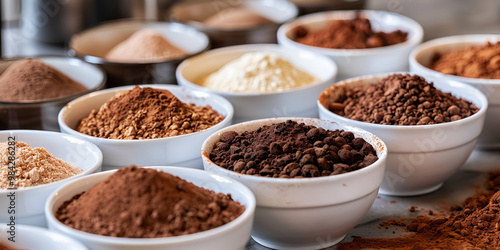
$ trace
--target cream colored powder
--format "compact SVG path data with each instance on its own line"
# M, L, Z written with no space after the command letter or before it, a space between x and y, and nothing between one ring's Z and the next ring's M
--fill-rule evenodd
M292 64L273 53L263 52L252 52L246 54L235 60L225 65L216 72L211 74L203 80L201 85L216 90L240 93L264 93L279 92L307 85L319 81L317 78L294 67Z
M151 62L165 60L182 57L187 54L186 53L168 42L162 34L150 29L144 29L136 32L127 39L123 41L110 50L106 55L105 58L112 61L129 62Z
M24 142L20 142L16 142L15 161L15 178L16 188L35 186L50 183L71 177L82 172L82 170L73 166L66 162L53 156L43 148L32 148ZM5 189L9 188L8 175L8 162L8 146L7 142L2 142L0 145L0 188Z

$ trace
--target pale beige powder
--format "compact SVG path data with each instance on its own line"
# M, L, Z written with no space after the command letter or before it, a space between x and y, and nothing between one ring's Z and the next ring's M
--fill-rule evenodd
M127 39L118 44L107 53L105 57L108 60L124 62L152 62L182 57L186 55L186 53L168 42L163 35L153 30L148 29L144 29L136 32Z
M296 68L289 62L283 59L277 54L265 52L253 52L247 53L235 60L228 63L218 70L201 81L201 85L213 89L223 91L241 93L266 93L279 92L311 84L320 81L317 78L307 73Z
M82 170L73 166L66 162L55 157L43 148L31 148L27 143L16 141L15 162L15 188L35 186L54 182L71 177L82 172ZM0 188L2 189L13 188L9 185L8 178L8 146L7 142L2 142L0 145Z

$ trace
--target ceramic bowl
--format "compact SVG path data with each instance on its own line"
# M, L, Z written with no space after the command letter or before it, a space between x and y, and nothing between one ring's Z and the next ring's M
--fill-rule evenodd
M366 4L366 0L289 0L293 3L298 7L299 11L299 15L304 15L323 11L330 10L346 10L363 9Z
M259 243L267 247L275 249L316 249L325 248L340 242L351 229L361 220L371 207L377 195L379 187L383 177L387 152L384 142L374 135L366 131L343 124L330 121L308 118L275 118L256 120L237 124L223 129L207 138L202 147L202 154L205 171L232 178L242 183L251 189L256 197L257 203L254 226L252 232L252 238ZM356 137L361 137L371 144L375 149L379 158L375 163L360 170L334 176L296 179L288 179L253 176L242 174L228 170L217 165L209 159L209 155L223 132L232 131L240 132L255 130L262 126L286 121L291 120L331 130L340 129L353 132Z
M463 77L452 75L446 75L440 72L428 68L432 62L432 58L438 53L443 54L451 51L463 49L470 46L482 46L486 41L495 42L500 41L500 35L493 35L486 34L482 35L465 35L445 37L436 39L423 43L412 51L409 61L410 65L410 71L427 77L431 79L448 79L463 82L473 86L481 90L486 96L488 100L488 108L482 134L478 138L477 147L487 149L500 148L500 131L498 128L500 124L500 79L483 79Z
M391 74L379 74L348 79L337 83L325 89L318 99L320 118L341 122L364 129L378 136L386 143L388 152L386 173L380 190L381 194L401 196L409 196L425 194L437 190L443 183L447 179L463 165L471 153L475 145L482 128L487 108L487 99L479 90L464 83L442 79L433 81L435 87L441 91L450 93L454 96L465 99L476 105L480 110L471 116L457 121L430 125L418 125L408 126L373 124L345 118L330 111L326 108L327 102L335 98L336 94L348 87L366 85L378 81Z
M202 164L199 152L200 147L205 139L214 132L230 124L233 116L233 109L230 103L222 97L216 95L188 89L176 86L156 84L158 85L139 85L142 87L151 87L161 89L167 89L183 102L188 103L193 103L197 105L209 105L220 114L224 116L224 120L217 124L205 130L193 133L164 138L139 140L117 139L110 139L91 136L75 131L81 119L87 116L94 109L99 109L105 102L119 93L133 88L135 86L126 86L103 90L79 98L71 102L62 109L59 114L58 121L62 132L73 135L77 137L91 142L95 144L102 150L104 157L103 165L107 168L110 167L124 167L133 164L142 166L165 165L172 165L188 167L201 168Z
M231 102L235 110L234 123L239 122L262 118L295 116L304 117L317 117L318 113L314 104L317 97L325 87L333 83L337 73L337 68L334 62L323 56L303 51L295 51L281 48L276 45L265 44L267 45L246 45L234 46L212 50L189 59L180 64L176 73L179 85L194 89L217 94L223 96ZM278 54L278 55L291 63L296 67L320 79L319 82L281 92L267 93L235 93L216 90L204 87L199 84L202 78L214 72L227 63L238 58L247 52L264 51Z
M67 182L77 178L91 173L100 171L102 162L102 154L98 147L93 144L70 135L55 132L23 130L4 130L0 132L0 142L8 142L10 137L15 137L15 141L21 141L26 143L31 147L43 147L54 156L63 160L78 168L82 169L83 173L55 182L31 187L19 188L15 190L0 190L0 207L5 208L0 211L0 222L3 224L11 223L10 217L14 215L16 224L23 224L41 226L46 226L44 214L44 204L50 193ZM16 207L12 209L8 208L12 205Z
M106 80L105 74L100 68L80 60L74 58L46 56L48 57L41 57L35 58L56 69L85 86L89 90L68 96L48 100L40 101L6 102L0 101L0 130L11 129L34 129L58 131L57 119L57 115L60 109L70 101L85 94L104 88ZM16 61L21 60L21 58L16 59L0 60L0 73L4 72L6 68Z
M336 62L339 68L339 78L345 79L345 78L367 74L396 71L408 71L408 56L411 50L421 42L423 37L423 29L417 22L407 17L394 13L370 10L363 10L361 11L332 11L306 15L298 18L281 26L277 34L279 44L284 47L296 50L304 50L328 56ZM408 38L405 42L398 44L376 48L362 49L334 49L305 45L294 41L296 27L303 26L311 30L320 29L324 27L334 20L354 19L357 13L359 13L370 20L374 30L388 32L394 31L398 29L408 32Z
M93 64L98 65L104 69L108 78L107 87L121 86L135 84L175 84L175 69L180 62L189 56L200 53L208 48L209 44L208 37L201 32L197 31L193 28L182 24L161 22L151 22L135 20L120 20L118 21L110 21L83 31L73 36L69 44L69 55L79 58ZM140 63L127 63L108 60L104 58L107 52L111 50L114 46L126 39L135 32L144 28L152 29L160 33L172 44L187 53L189 55L183 57L165 60Z
M15 237L12 236L10 226L2 225L0 229L1 242L13 249L26 249L49 250L89 250L86 246L79 242L64 235L49 231L48 229L39 227L24 225L15 225ZM12 237L15 242L7 241Z
M67 226L62 223L55 218L54 214L61 205L75 195L85 191L114 173L114 170L92 175L79 179L61 187L53 193L45 205L46 213L49 229L80 241L92 249L118 249L122 250L133 249L153 250L170 249L188 250L193 249L205 249L209 250L228 249L243 249L249 239L252 226L255 209L255 197L249 189L237 181L200 170L175 167L151 167L151 168L166 172L191 182L196 185L216 192L229 193L234 200L245 206L245 211L236 219L226 224L216 228L201 232L187 235L171 237L145 239L123 238L104 236L89 233L77 230Z
M223 0L211 0L207 1L195 0L190 1L180 1L173 6L169 12L168 17L171 21L180 22L191 26L207 34L211 41L212 46L215 48L233 45L263 43L276 43L276 32L280 25L296 17L298 12L297 6L287 1L281 0L272 1L262 0L249 0L245 1ZM240 29L224 29L208 27L202 21L220 11L232 7L241 7L249 9L260 15L270 19L273 23L262 25L256 27Z

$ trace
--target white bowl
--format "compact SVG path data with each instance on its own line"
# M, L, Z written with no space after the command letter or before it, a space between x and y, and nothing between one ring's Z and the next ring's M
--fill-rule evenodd
M199 152L200 147L205 139L214 132L230 124L233 116L233 109L230 103L222 97L212 94L188 89L176 86L154 84L156 85L139 85L142 87L149 87L161 89L167 89L179 99L186 103L193 103L197 105L209 105L220 114L224 116L224 120L217 124L203 131L171 137L154 139L134 140L101 138L87 135L76 131L76 128L81 119L87 116L94 109L99 109L105 102L119 93L133 88L135 86L126 86L102 90L79 98L71 102L62 109L59 114L58 119L61 131L91 142L97 145L103 153L104 157L103 166L122 167L133 164L142 166L165 165L172 165L188 167L201 168L202 164Z
M205 170L220 175L229 177L239 181L251 189L257 198L257 206L252 234L253 239L264 246L276 249L316 249L325 248L341 241L349 230L353 228L364 216L369 210L375 199L384 174L387 151L384 142L374 135L363 130L335 122L310 118L276 118L258 120L237 124L223 129L209 137L202 146L202 155ZM353 132L356 137L361 137L374 146L379 158L375 163L362 169L347 173L333 176L297 179L287 179L253 176L242 174L219 167L209 159L209 155L222 133L228 131L235 131L239 133L258 129L262 126L286 121L291 120L331 130L340 129Z
M337 68L334 62L323 56L301 51L297 51L281 48L277 45L265 44L259 45L246 45L234 46L212 50L191 58L181 63L177 69L176 76L179 85L211 93L215 93L228 99L234 107L235 111L234 122L238 122L261 118L296 116L305 117L317 117L317 111L314 104L317 95L327 86L333 83L337 73ZM198 84L201 78L206 76L216 71L221 67L231 61L236 59L247 52L263 51L276 53L281 57L287 60L296 67L303 70L320 79L322 81L301 87L281 92L252 94L248 93L236 93L221 91L203 87Z
M485 79L462 77L454 75L447 75L429 68L432 61L433 56L437 53L443 54L452 51L463 49L470 46L481 46L487 41L493 42L500 41L500 35L484 34L478 35L465 35L445 37L436 39L423 43L412 51L409 60L411 72L425 76L431 79L448 79L463 82L471 85L481 90L486 96L488 100L488 108L482 134L478 138L477 146L480 148L500 148L500 131L498 128L500 124L500 79Z
M15 140L25 142L31 147L43 147L54 156L63 160L69 163L73 166L82 169L83 173L56 182L30 187L20 188L16 190L0 190L0 207L4 208L0 213L0 220L1 224L10 223L10 216L15 216L15 224L22 224L42 226L46 226L43 206L50 193L65 183L80 176L100 171L103 158L101 152L98 147L91 143L74 137L70 135L55 132L24 130L4 130L0 132L0 141L4 142L8 141L8 136L15 136ZM6 196L12 192L15 192L15 213L8 214L8 209L11 203L10 197Z
M482 128L487 108L487 101L485 95L475 88L463 83L442 79L433 81L436 88L444 92L450 92L453 96L465 99L476 105L480 110L472 116L456 121L430 125L419 125L407 126L375 124L349 119L331 112L320 102L327 93L348 86L361 86L381 80L391 74L379 74L348 79L337 83L326 89L319 98L318 103L320 118L341 122L367 130L377 135L386 143L389 153L387 159L387 167L384 179L380 190L380 194L403 196L421 195L437 190L443 182L459 169L464 163L472 152Z
M411 50L421 42L423 37L423 29L417 22L407 17L394 13L381 11L367 10L356 11L334 11L324 12L306 15L298 18L281 26L277 34L279 45L287 48L297 50L305 50L328 56L336 62L339 68L339 78L345 79L349 77L376 73L396 71L406 71L408 68L408 56ZM320 29L326 26L333 20L354 19L357 13L369 19L374 30L388 32L394 31L398 29L408 32L408 38L405 42L398 44L376 48L362 49L334 49L305 45L294 41L295 35L294 31L296 27L301 26L311 29Z
M104 179L113 174L116 170L108 171L88 176L74 181L63 186L54 192L46 203L45 208L49 229L79 240L92 249L141 249L145 250L162 249L177 249L181 250L200 249L243 249L249 239L252 226L255 209L255 198L251 191L240 183L231 179L209 173L201 170L176 167L151 167L151 168L166 172L191 182L196 185L216 192L229 193L234 200L245 206L245 211L236 219L226 224L216 228L201 232L187 235L171 237L146 239L123 238L104 236L89 233L77 230L67 226L56 219L54 214L57 210L65 201L69 200L75 195L87 190Z
M8 241L8 238L12 236L10 232L10 228L3 224L0 228L0 235L2 238L2 242L13 249L59 250L89 250L86 246L79 242L66 236L53 232L51 232L45 228L23 225L15 225L15 237L13 238L15 242Z

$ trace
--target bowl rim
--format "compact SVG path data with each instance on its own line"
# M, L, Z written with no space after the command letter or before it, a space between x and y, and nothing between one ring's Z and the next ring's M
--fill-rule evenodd
M132 238L105 236L90 233L78 230L70 227L57 220L53 213L51 204L57 195L68 186L73 184L73 182L66 183L52 192L44 205L45 216L49 225L52 224L59 228L59 230L64 231L74 237L83 238L88 241L110 244L119 245L137 244L146 245L168 244L185 242L193 239L201 239L211 237L228 230L238 225L253 217L256 209L256 200L255 196L251 190L243 184L234 179L222 176L199 169L195 169L171 166L148 166L142 168L148 168L169 173L168 169L181 169L187 172L196 172L197 175L207 175L214 179L223 180L227 182L232 182L234 188L232 190L243 194L248 205L244 205L245 211L235 219L230 222L215 228L191 234L176 236L156 238ZM119 169L114 169L85 176L74 181L82 181L104 175L110 176ZM182 176L177 177L184 179Z
M486 114L486 111L488 107L488 102L486 96L481 91L474 87L465 83L444 78L439 80L444 82L445 85L459 85L468 89L476 96L481 107L478 112L467 117L459 120L436 124L424 125L392 125L372 123L359 121L341 116L332 112L328 109L320 102L320 98L318 96L317 102L319 109L327 112L328 115L332 115L342 122L351 124L354 126L364 126L379 129L411 130L420 129L424 130L429 129L441 128L450 126L459 126L462 124L478 119ZM373 74L349 78L335 83L332 85L327 87L321 92L320 97L325 92L327 92L335 86L342 85L347 85L361 80L380 79L390 75L397 74L421 75L409 72L391 72L387 73ZM427 82L431 82L433 83L438 79L428 79L423 76ZM472 103L471 99L463 98L463 99ZM456 97L451 90L449 93ZM438 88L438 90L442 90Z
M384 161L386 161L388 152L386 144L377 136L367 130L344 123L335 121L316 118L286 117L279 118L268 118L253 120L232 125L221 129L207 138L202 145L201 154L203 161L211 165L215 166L218 170L227 174L234 179L243 179L254 182L280 184L319 184L324 183L339 182L348 177L362 175L370 173L372 169L376 168L385 167ZM305 120L328 123L337 125L340 129L358 134L361 133L371 137L375 141L380 145L377 146L372 144L377 153L378 160L370 165L357 170L341 174L330 176L323 176L307 178L276 178L261 176L256 176L243 174L226 169L213 162L208 155L210 150L207 150L208 144L215 140L215 137L220 135L223 132L230 131L236 127L246 126L252 124L269 124L288 121L287 120L295 121L303 124Z
M142 84L140 85L129 85L100 90L77 98L65 105L58 113L58 125L62 128L84 138L89 141L119 143L138 143L161 142L166 142L170 140L173 140L199 134L205 132L209 132L216 131L220 125L231 124L234 114L234 109L231 103L223 97L212 93L208 93L197 90L175 85L163 84ZM224 108L228 113L222 121L204 130L191 133L168 137L149 139L114 139L92 136L79 132L68 125L64 122L65 111L74 104L83 100L97 96L115 92L115 95L121 92L134 88L135 86L156 88L169 90L174 89L186 91L186 92L200 94L208 97L207 100L216 100L224 103ZM209 103L207 105L212 107ZM79 119L85 118L83 117Z
M322 55L306 51L297 51L281 47L277 44L245 44L241 45L235 45L213 49L185 60L176 68L176 77L181 86L185 85L190 88L213 93L223 96L232 97L244 97L267 96L271 96L303 91L331 81L334 81L338 74L338 66L332 59ZM332 68L333 74L328 77L327 79L316 82L302 86L282 91L276 92L250 93L231 92L218 90L202 86L186 79L182 71L193 61L205 57L213 57L222 54L246 53L253 52L264 51L275 53L275 51L290 52L290 55L294 57L299 57L302 55L319 59L329 64L328 66ZM305 72L319 79L320 78L306 71Z
M167 12L165 16L172 22L176 22L190 26L202 32L209 32L214 33L214 32L227 34L236 33L249 32L263 30L273 28L294 19L298 16L299 11L297 5L289 1L283 0L268 1L264 0L253 0L239 1L241 6L245 4L245 2L257 2L260 4L265 4L266 6L270 4L277 5L286 6L292 11L290 17L284 21L280 22L273 22L261 25L255 27L251 27L240 29L220 29L204 25L202 21L197 21L191 20L183 21L178 19L174 14L174 9L189 6L189 7L203 3L207 3L207 1L199 0L189 0L187 1L181 1L174 4ZM210 2L215 2L219 0L210 0Z
M394 49L403 48L421 43L423 39L424 31L422 26L418 22L411 18L394 12L375 10L335 10L331 11L326 11L309 14L299 17L280 26L277 32L278 44L287 43L301 49L308 50L330 56L364 56L385 53ZM330 22L333 20L342 20L342 18L333 18L337 14L349 14L352 13L359 13L362 15L391 15L396 17L413 28L404 31L409 32L415 32L414 36L401 43L379 47L362 49L340 49L326 48L302 44L291 39L286 34L292 29L302 24L321 22ZM311 21L311 20L324 19L321 21Z
M91 27L81 31L76 34L72 35L68 43L68 48L66 53L71 57L80 59L91 64L125 66L131 66L140 65L145 66L153 64L170 63L178 63L192 56L197 55L209 49L211 45L210 40L206 34L188 25L182 23L150 20L141 20L129 18L122 18L124 19L110 20L103 22L96 26ZM133 23L142 24L143 28L150 24L161 25L165 25L167 29L178 27L187 30L203 37L207 44L201 50L191 54L187 53L183 57L172 58L165 60L143 61L145 62L123 62L105 59L107 58L97 56L80 53L73 48L73 44L74 40L83 35L94 31L103 27L105 27L109 30L113 30L109 26L117 25L123 23Z
M417 58L422 52L427 51L435 51L437 46L446 46L462 44L469 44L469 46L480 46L486 42L491 38L497 39L500 43L500 34L468 34L462 35L447 36L434 39L425 42L419 45L412 50L409 56L409 63L418 69L418 70L424 72L421 74L426 74L430 75L434 77L442 77L449 78L456 81L466 82L472 84L478 84L491 85L500 84L500 79L476 78L460 76L449 74L445 74L430 68L421 64ZM477 40L482 40L480 42ZM456 49L452 51L459 50Z
M56 186L67 181L71 181L91 174L101 167L103 160L103 156L102 152L96 145L89 141L78 138L72 135L59 132L51 131L36 130L20 129L15 130L0 130L0 134L13 133L25 134L29 135L36 134L44 134L58 137L62 138L69 137L73 140L78 141L92 148L92 151L98 154L97 161L94 166L86 170L80 169L83 171L80 173L57 181L39 185L34 186L24 187L13 189L0 189L0 195L10 193L8 192L22 193L44 188L48 188ZM49 154L53 155L50 151ZM71 164L73 167L76 167ZM30 147L32 146L28 144Z
M20 106L18 105L27 106L34 105L47 104L72 100L80 96L85 95L104 88L107 80L107 76L103 69L95 65L78 58L64 56L52 55L36 55L38 56L21 57L17 57L5 59L0 60L2 62L8 62L12 63L16 61L30 58L39 60L48 59L55 59L67 63L72 61L80 63L83 63L99 72L99 73L102 78L101 82L95 87L87 90L70 95L48 99L43 100L27 101L10 102L6 101L0 101L0 105L8 107L9 106ZM76 81L80 82L79 80L75 79L71 76L64 74Z
M64 239L65 243L71 243L73 247L77 247L79 249L83 250L90 249L82 243L74 239L62 234L55 232L49 230L49 229L36 226L22 224L20 225L16 225L16 230L19 230L25 232L23 233L19 233L24 235L24 233L33 234L44 234L48 234L54 236L52 237L56 237ZM4 225L2 225L2 227L7 227Z

